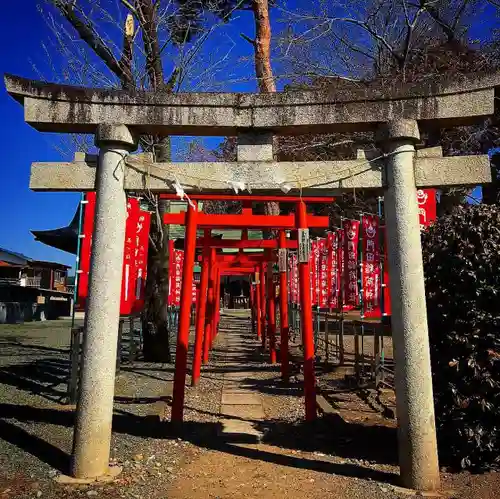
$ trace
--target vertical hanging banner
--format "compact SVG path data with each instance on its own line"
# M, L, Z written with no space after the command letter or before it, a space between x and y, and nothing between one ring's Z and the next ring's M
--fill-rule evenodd
M320 308L328 308L328 254L327 239L319 239L318 242L319 257L318 260L318 304Z
M344 294L344 304L351 307L356 306L359 300L358 285L358 274L357 270L358 262L358 247L360 222L355 220L343 220L344 244Z
M120 302L120 315L129 315L132 311L133 305L135 301L134 279L136 274L135 261L136 237L136 233L139 216L139 201L135 198L129 198L127 204L127 215L125 235L124 250L122 273L121 297Z
M184 259L184 251L180 250L174 249L173 256L174 254L174 263L173 268L174 272L173 283L173 301L172 305L176 306L176 307L180 306L180 302L182 285L182 274Z
M338 232L333 232L328 234L327 246L328 260L328 307L336 311L339 307L340 275L338 263Z
M135 313L139 312L143 309L145 301L145 288L147 277L147 268L149 237L151 218L151 213L142 211L140 211L136 227L136 238L135 261L135 299L132 311Z
M381 318L381 271L379 233L379 217L372 215L363 215L362 221L362 297L363 313L364 317L368 317Z
M298 266L298 258L296 254L292 254L290 258L290 280L291 300L293 304L299 304L299 289Z
M175 274L174 267L174 261L175 263L174 254L174 241L169 239L168 244L168 256L169 260L168 279L168 292L167 305L172 307L173 303L173 291L174 275Z
M431 223L435 221L437 215L436 196L436 189L417 189L417 199L419 215L420 229L425 230Z
M344 307L345 300L344 293L344 283L345 279L344 272L344 233L343 229L337 229L337 244L338 248L337 255L337 261L339 272L339 309Z
M89 278L91 254L92 240L95 212L96 196L96 192L86 192L84 199L84 203L82 207L83 211L83 221L81 239L80 251L78 265L78 285L77 294L78 308L84 309L88 291Z
M381 227L382 234L382 238L384 246L383 269L383 305L382 316L391 316L391 301L390 297L389 274L388 249L387 240L387 234L386 227Z
M140 210L139 200L135 198L129 198L127 202L127 216L125 232L120 303L120 315L126 315L141 311L144 304L144 293L146 274L148 245L149 241L150 213ZM92 246L92 237L94 225L96 198L96 192L88 192L85 196L82 233L80 236L82 240L79 257L79 274L77 296L77 305L79 309L84 309L88 293L89 276Z
M198 292L197 289L197 283L196 283L193 278L192 287L192 303L196 305Z
M311 304L314 306L318 304L318 267L319 253L318 240L311 241L311 249L309 262L310 266L310 275L311 297Z

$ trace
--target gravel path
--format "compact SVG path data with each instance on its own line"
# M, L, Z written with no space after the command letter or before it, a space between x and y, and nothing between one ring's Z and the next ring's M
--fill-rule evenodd
M165 401L168 384L173 381L173 366L137 362L123 366L117 378L112 446L112 459L124 469L115 482L105 485L81 486L61 486L52 479L57 474L68 471L75 409L60 404L65 395L68 369L69 321L0 326L0 499L43 497L72 499L85 497L150 499L183 498L320 498L333 496L350 499L409 497L393 487L397 474L396 437L395 422L384 418L357 396L350 394L336 394L340 417L332 419L320 418L313 424L303 424L302 378L298 374L286 386L280 381L279 367L266 363L266 355L259 348L247 353L258 366L252 373L252 388L262 395L266 419L259 423L264 434L264 443L253 445L223 441L219 435L219 428L224 352L224 342L217 342L209 364L203 368L200 383L195 389L187 386L185 420L182 430L172 428L169 423L170 407ZM453 498L497 498L500 482L496 473L479 476L443 473L444 486L455 491ZM223 317L221 336L225 327L248 332L249 322L245 317Z

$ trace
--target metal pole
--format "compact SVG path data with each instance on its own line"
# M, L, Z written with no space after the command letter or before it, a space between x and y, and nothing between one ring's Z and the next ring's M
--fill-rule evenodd
M385 200L391 296L394 350L395 354L395 377L399 441L399 456L401 477L404 487L420 490L434 490L439 488L440 480L437 450L427 318L422 255L414 170L415 142L419 140L418 123L412 120L400 119L388 123L379 131L386 154L386 169L387 187Z
M207 298L209 274L209 259L210 257L208 248L203 248L201 275L200 278L200 288L198 300L198 313L196 319L196 327L194 351L193 365L192 382L193 386L197 384L200 376L203 350L203 339L204 335ZM211 231L208 229L205 230L205 239L209 239Z
M299 278L300 290L302 338L304 358L304 384L306 421L313 421L316 417L316 404L315 383L314 360L314 346L310 281L309 249L301 252L299 248ZM297 227L301 232L306 234L307 244L309 239L308 234L306 206L304 202L300 201L297 205ZM299 246L301 243L301 236L299 233Z
M193 271L195 257L196 243L197 215L197 206L189 204L186 219L184 258L182 282L180 312L177 341L175 370L174 377L173 395L171 421L174 422L182 422L183 416L186 377L190 322L190 316L192 301L192 293Z
M280 250L284 255L281 257L280 262L282 261L286 264L280 268L280 349L281 373L283 381L287 382L289 378L289 332L288 301L288 290L286 246L286 235L284 230L281 230L279 236L279 244Z
M126 196L123 188L124 176L124 158L137 146L128 128L123 126L100 125L97 130L96 143L100 146L98 166L96 173L96 208L91 260L91 265L84 337L82 370L73 444L72 475L78 478L94 478L108 473L111 434L120 306L120 299L126 218Z

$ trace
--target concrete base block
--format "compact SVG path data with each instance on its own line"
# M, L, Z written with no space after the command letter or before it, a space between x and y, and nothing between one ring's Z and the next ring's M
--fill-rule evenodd
M107 473L101 476L92 478L77 478L70 476L61 474L55 477L54 479L57 483L65 485L85 485L106 483L113 482L116 478L122 471L122 467L118 466L110 466Z

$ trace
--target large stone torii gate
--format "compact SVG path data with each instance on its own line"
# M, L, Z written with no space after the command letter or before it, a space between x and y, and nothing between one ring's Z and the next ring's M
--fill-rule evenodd
M422 259L415 189L419 187L483 184L490 181L489 161L486 156L442 157L439 147L414 153L420 130L474 123L494 115L495 88L500 86L500 74L487 76L464 78L449 84L427 84L391 92L364 89L344 95L313 91L267 94L158 93L79 88L38 82L7 75L5 81L8 93L24 106L25 121L37 130L67 133L93 133L100 149L98 158L84 157L69 163L33 163L30 185L34 191L97 190L97 200L81 386L74 437L72 473L76 477L98 477L107 473L110 447L123 247L126 213L126 191L170 192L174 183L180 183L186 191L228 192L235 183L243 182L254 193L281 195L279 190L296 189L309 195L322 194L335 195L347 189L370 188L384 190L388 233L393 334L395 352L400 471L403 485L422 491L439 488L439 477ZM371 161L361 154L353 161L295 162L277 162L273 160L272 135L360 131L376 130L381 153ZM237 163L155 163L147 156L128 156L137 146L139 134L229 136L238 136Z

